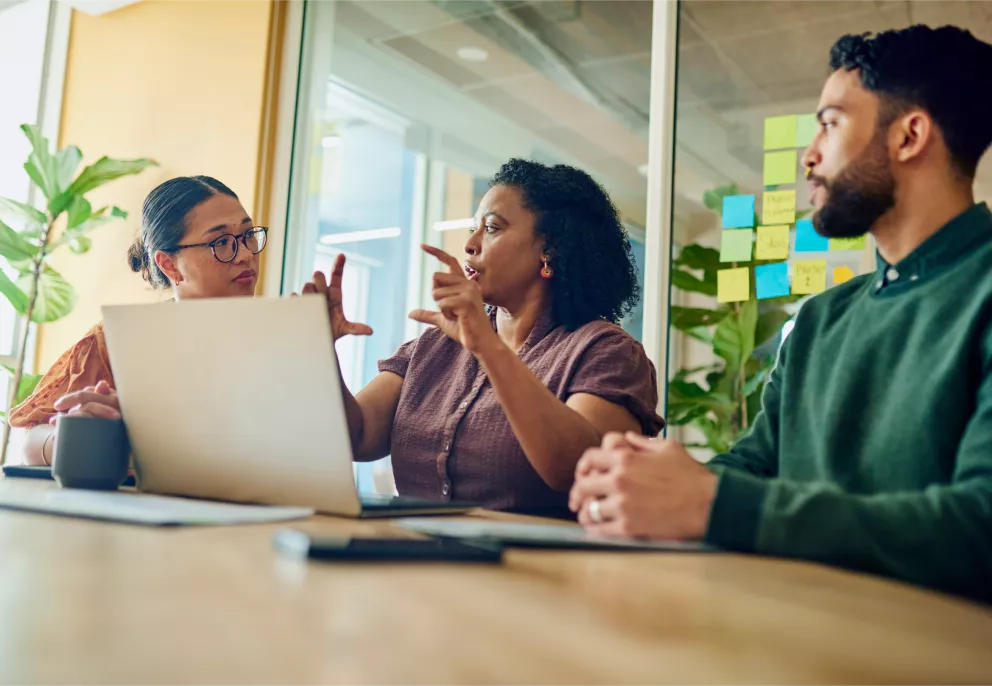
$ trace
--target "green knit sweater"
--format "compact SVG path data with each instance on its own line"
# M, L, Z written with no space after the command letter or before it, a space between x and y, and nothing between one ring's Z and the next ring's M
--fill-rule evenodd
M706 540L724 548L812 560L880 574L986 601L992 600L992 213L981 203L953 220L901 262L891 267L880 259L877 273L854 279L808 301L801 310L763 394L761 411L748 435L709 464L721 475Z

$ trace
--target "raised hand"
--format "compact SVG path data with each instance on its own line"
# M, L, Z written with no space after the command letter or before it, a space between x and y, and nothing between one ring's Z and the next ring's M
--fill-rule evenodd
M486 312L479 285L465 276L459 263L455 258L442 250L428 245L421 245L424 251L440 260L447 270L433 274L432 296L438 307L438 311L419 309L410 312L409 317L416 321L437 327L444 333L460 343L473 354L479 354L485 345L499 341Z
M320 294L325 298L331 326L332 334L335 341L344 336L351 335L367 336L374 332L367 324L350 322L345 316L342 303L342 280L345 263L345 257L342 253L336 257L330 276L330 283L328 283L323 273L318 271L313 274L313 280L303 286L303 294Z

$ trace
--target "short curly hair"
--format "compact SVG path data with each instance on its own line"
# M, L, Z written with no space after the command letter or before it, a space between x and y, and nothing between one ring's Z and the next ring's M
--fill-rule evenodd
M502 165L490 182L490 187L501 185L520 189L524 207L535 215L535 231L543 240L554 270L551 286L553 316L557 323L573 330L591 321L604 320L617 324L634 308L640 297L636 268L627 234L621 223L618 212L605 190L584 171L565 165L548 166L534 161L513 158Z
M941 131L954 165L969 179L974 178L979 161L992 141L992 52L992 46L976 38L968 31L952 25L934 29L923 24L899 30L891 30L876 34L846 35L837 40L830 51L830 66L832 70L858 71L862 85L883 99L879 125L886 126L910 107L920 107L929 113Z

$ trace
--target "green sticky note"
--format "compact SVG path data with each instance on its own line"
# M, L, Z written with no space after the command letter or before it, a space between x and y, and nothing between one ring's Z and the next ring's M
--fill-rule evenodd
M766 118L764 124L764 150L772 150L795 147L797 135L797 115L788 115Z
M854 238L833 238L829 239L829 251L842 251L863 250L866 246L866 237L864 235Z
M819 126L815 113L797 116L797 121L795 147L800 148L804 148L810 145L814 139L818 130Z
M786 150L784 151L765 153L764 158L764 186L792 184L796 183L798 159L796 150Z
M753 231L750 229L742 229L740 230L725 230L721 232L721 243L720 262L749 262L751 259L753 239Z

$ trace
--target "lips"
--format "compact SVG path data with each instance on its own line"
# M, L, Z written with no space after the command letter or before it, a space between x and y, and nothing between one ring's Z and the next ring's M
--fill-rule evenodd
M468 263L463 264L463 268L467 278L470 280L474 280L478 277L479 273L476 269L472 268Z
M252 281L256 276L256 272L252 270L244 270L237 276L232 281L244 283Z

